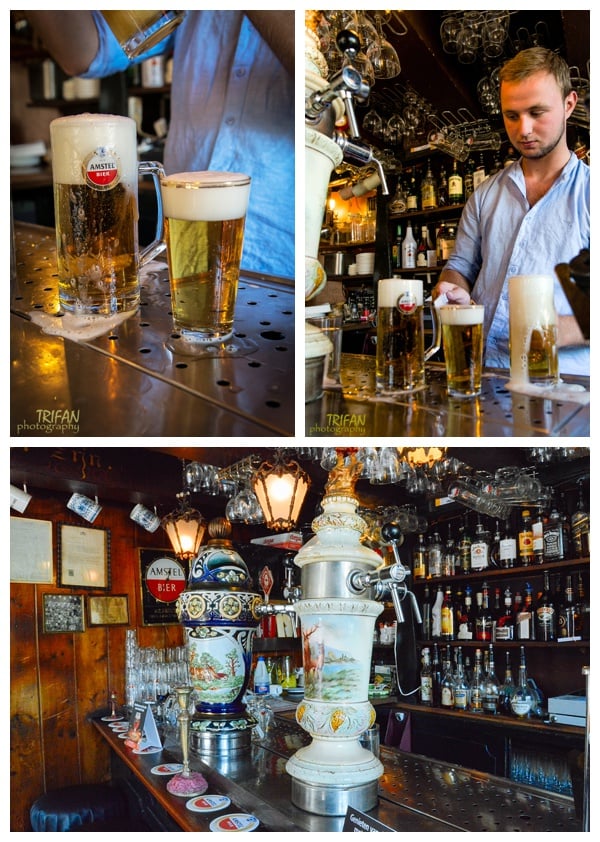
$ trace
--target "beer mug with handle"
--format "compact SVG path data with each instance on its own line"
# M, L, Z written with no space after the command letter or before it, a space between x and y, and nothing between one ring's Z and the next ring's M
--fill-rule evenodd
M125 313L137 309L140 295L139 269L164 250L162 204L159 181L163 168L158 162L137 162L137 138L135 121L128 117L103 114L80 114L56 119L50 123L60 306L65 310L81 315ZM140 252L138 244L138 178L140 174L152 174L157 199L158 215L155 240Z
M378 395L389 395L415 391L425 386L425 363L440 349L438 318L435 308L431 307L433 330L432 345L425 350L423 282L418 279L391 278L378 280L377 320L376 387Z

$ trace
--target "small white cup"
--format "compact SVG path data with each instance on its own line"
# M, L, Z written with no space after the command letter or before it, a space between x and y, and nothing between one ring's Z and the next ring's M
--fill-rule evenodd
M93 523L102 509L98 502L91 499L82 494L74 493L67 503L67 507L90 523Z
M143 505L138 503L133 508L130 513L130 518L146 530L152 533L156 531L159 527L161 522L159 517L153 512Z

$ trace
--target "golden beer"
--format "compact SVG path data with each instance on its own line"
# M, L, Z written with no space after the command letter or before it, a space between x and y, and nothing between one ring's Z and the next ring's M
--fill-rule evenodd
M165 218L165 235L170 278L172 311L175 329L192 342L208 343L222 342L232 336L246 213L251 179L244 174L211 172L180 173L162 178L161 186Z
M436 332L434 328L433 345L425 351L423 299L423 284L421 280L393 278L378 281L377 320L376 384L378 394L389 394L414 391L425 386L425 362L440 348L436 343Z
M509 278L509 339L511 380L515 383L532 383L544 386L558 385L559 377L557 338L557 318L554 300L554 278L550 275L522 275Z
M480 394L481 388L483 349L483 325L484 309L483 305L449 305L438 308L442 327L442 337L446 369L448 394L453 397L472 397Z
M122 48L129 58L135 58L148 50L169 34L183 19L184 12L156 10L145 11L139 10L129 11L102 11L102 14Z
M110 314L134 310L139 304L139 280L137 184L138 174L135 122L129 118L109 115L85 114L59 118L51 123L55 215L60 304L66 310L86 314Z

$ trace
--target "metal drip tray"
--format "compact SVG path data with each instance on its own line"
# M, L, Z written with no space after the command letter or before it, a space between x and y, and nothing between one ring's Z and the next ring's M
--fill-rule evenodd
M54 230L17 222L15 226L17 278L11 298L11 354L13 362L11 389L12 435L191 435L214 436L251 435L289 436L294 434L294 366L295 324L294 287L291 281L247 272L241 272L235 318L235 333L252 341L258 348L245 356L222 359L195 359L174 354L165 344L174 330L169 307L170 291L167 264L156 260L140 272L141 303L137 313L96 339L76 340L44 331L31 321L37 312L46 320L59 317L58 284ZM56 421L77 420L65 431Z
M572 799L519 785L505 779L491 776L420 757L381 748L381 758L386 770L379 783L380 797L412 811L448 824L448 828L471 832L581 832L581 822L577 821Z

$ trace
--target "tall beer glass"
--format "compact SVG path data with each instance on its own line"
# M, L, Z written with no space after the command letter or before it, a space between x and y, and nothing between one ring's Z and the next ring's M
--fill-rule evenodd
M425 386L425 362L439 350L437 323L437 315L432 307L433 325L433 344L425 351L423 297L423 281L416 279L391 278L378 280L377 317L376 386L378 393L383 395L415 391Z
M140 10L122 11L102 11L102 14L125 53L131 59L141 55L167 36L182 21L185 11L166 11L162 10L144 11Z
M554 278L550 275L520 275L509 278L509 324L510 374L512 383L531 383L551 387L557 385L559 379L557 337L557 317L554 300Z
M159 163L137 162L136 123L128 117L100 114L81 114L56 119L50 123L60 305L63 309L84 315L97 314L107 315L135 310L139 303L139 268L165 249L162 240L162 210L158 178L163 169ZM159 216L156 240L140 254L138 246L138 172L153 174L158 200Z
M447 305L439 308L439 312L446 369L448 394L453 397L464 398L479 395L481 391L483 348L483 327L484 305Z
M172 349L184 352L201 351L202 346L222 345L233 337L234 315L243 243L244 227L250 189L250 177L240 173L212 172L188 172L165 176L160 180L165 216L165 234L170 277L172 310L174 326L184 340Z

